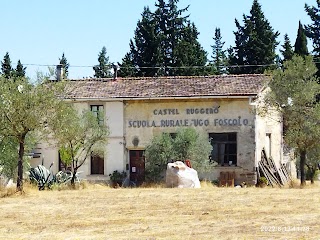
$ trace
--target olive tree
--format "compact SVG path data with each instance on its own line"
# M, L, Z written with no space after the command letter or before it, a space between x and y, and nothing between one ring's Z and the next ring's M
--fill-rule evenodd
M320 146L318 145L309 151L308 152L306 162L307 171L306 174L306 179L309 179L311 182L311 184L314 184L314 181L319 173L320 167Z
M283 68L275 70L271 73L271 79L268 85L271 90L265 97L265 107L278 110L283 115L284 133L284 139L287 144L295 150L300 159L300 170L301 186L305 186L306 182L305 168L307 161L307 153L314 149L318 145L320 138L320 102L316 101L316 97L320 92L320 86L315 75L317 69L311 56L307 56L303 58L295 55L292 60L284 62Z
M6 177L7 178L12 179L16 174L17 163L18 155L17 148L18 144L16 140L13 138L1 137L0 144L0 175L2 175Z
M0 136L0 175L2 175L9 179L13 179L17 177L17 166L18 152L17 150L19 145L16 139L17 138ZM34 147L36 143L36 138L31 134L27 134L25 142L26 142L25 147L25 151L26 153L23 160L24 166L29 166L29 165L28 161L31 155L31 152Z
M109 130L108 126L101 122L101 118L97 119L97 115L89 111L78 112L71 104L68 104L68 108L65 108L58 113L58 121L52 122L51 126L54 134L54 139L59 149L61 160L67 165L71 166L72 175L71 184L74 188L75 184L75 180L78 169L84 164L93 151L96 154L104 154L105 144L106 146L109 134Z
M0 137L6 141L17 144L17 155L14 163L10 162L14 167L15 163L17 167L17 191L23 191L23 171L24 173L23 161L26 151L26 140L32 133L40 137L47 131L47 124L49 120L53 120L58 109L63 106L62 101L63 85L62 83L50 84L44 84L45 78L35 83L31 82L28 78L13 76L8 79L1 75L0 96Z
M179 161L190 160L194 169L198 170L202 170L206 169L210 166L209 159L209 155L211 154L212 148L207 134L202 134L198 132L193 128L179 128L175 134L163 133L154 136L151 141L149 145L148 144L145 151L146 163L146 174L150 181L160 181L168 163L174 161Z

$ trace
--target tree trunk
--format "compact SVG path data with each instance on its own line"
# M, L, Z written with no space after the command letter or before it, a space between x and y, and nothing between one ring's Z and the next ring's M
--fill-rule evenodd
M311 184L314 184L314 180L316 176L316 168L312 166L310 170L311 174L311 178L310 181L311 179Z
M18 166L18 170L17 183L16 188L18 192L22 192L23 190L23 159L25 148L24 144L25 140L25 135L23 135L20 140L19 143L19 149Z
M76 177L77 169L74 169L73 174L71 181L71 186L74 190L75 188L75 179Z
M305 150L301 150L300 153L300 176L301 184L300 184L302 187L306 185L306 181L305 168L304 168L306 164L306 152Z

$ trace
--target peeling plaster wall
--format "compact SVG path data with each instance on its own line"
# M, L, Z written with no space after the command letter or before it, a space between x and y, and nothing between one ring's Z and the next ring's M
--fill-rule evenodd
M174 133L180 127L192 127L207 135L210 133L237 132L237 166L217 166L211 173L199 173L202 179L214 180L218 179L221 171L236 172L235 184L239 184L244 181L250 184L254 184L256 180L255 171L258 162L261 157L261 150L266 146L266 134L271 134L271 153L278 166L282 159L282 126L276 113L263 117L255 113L255 106L250 105L249 98L216 98L212 99L202 98L196 99L153 100L125 101L116 101L80 102L74 103L78 110L90 109L90 105L104 105L106 123L107 123L110 129L109 141L105 148L105 152L104 175L90 175L91 164L89 158L79 171L84 171L81 175L83 178L95 180L99 179L104 180L109 179L108 175L115 170L121 171L126 169L126 164L129 164L129 150L144 150L150 141L152 137L163 132ZM45 166L49 166L52 161L54 161L53 172L58 171L58 149L53 146L49 147L46 143L41 143L41 151L45 161ZM35 159L31 161L34 167L39 159ZM138 139L138 144L134 145L134 138Z
M249 172L252 173L255 169L255 115L252 110L252 106L249 106L249 98L238 99L205 99L193 101L192 100L178 101L158 101L130 102L126 102L124 123L126 130L126 140L128 149L136 149L134 148L144 149L153 136L162 132L174 133L180 127L192 127L207 135L210 133L237 132L237 166L216 167L214 171L200 174L203 179L214 180L219 178L220 171L232 171L236 172L237 183L242 181L240 174ZM204 109L202 113L190 114L194 109ZM135 147L133 143L134 138L139 138L139 144ZM210 108L216 108L219 107L217 112L210 112Z

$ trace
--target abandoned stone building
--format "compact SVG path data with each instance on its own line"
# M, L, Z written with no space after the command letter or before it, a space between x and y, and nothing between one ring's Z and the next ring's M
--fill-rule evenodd
M245 181L253 184L256 180L256 172L262 149L266 150L267 155L272 156L277 165L287 162L283 154L282 118L277 114L262 116L257 114L258 100L264 92L267 79L266 75L226 75L224 76L189 77L122 78L112 79L96 79L70 80L72 88L68 101L72 101L77 109L89 109L93 111L104 111L104 120L110 129L109 141L105 148L104 157L90 157L80 169L83 173L81 177L90 180L109 180L109 174L116 170L129 172L131 180L143 181L145 164L144 151L152 137L163 132L174 133L178 128L191 127L207 135L214 147L211 156L218 164L211 173L200 173L200 178L215 180L219 178L220 172L233 172L235 176L235 185ZM57 149L44 143L38 146L47 167L54 160L53 172L58 171L61 166ZM32 159L32 165L40 164L41 158Z

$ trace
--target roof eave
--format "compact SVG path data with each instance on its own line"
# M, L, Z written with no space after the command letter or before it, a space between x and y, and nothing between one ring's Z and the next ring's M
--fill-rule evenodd
M79 98L75 98L69 97L71 98L66 98L66 100L73 101L128 101L157 100L167 100L188 99L215 99L219 98L232 99L245 99L253 97L257 97L258 93L251 93L249 94L241 94L217 95L211 95L191 96L180 96L160 97L131 97L133 96L127 97L117 97L107 98L103 97L99 98L85 97Z

